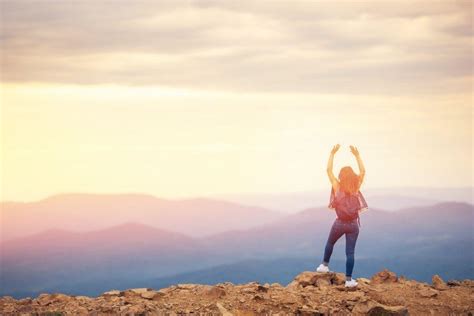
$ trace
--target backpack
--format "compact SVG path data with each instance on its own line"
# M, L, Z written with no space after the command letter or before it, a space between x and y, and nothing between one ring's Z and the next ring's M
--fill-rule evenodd
M333 203L333 207L334 207L338 218L343 221L351 221L357 219L359 220L359 211L361 208L361 203L359 199L358 192L351 194L346 193L338 190L335 195ZM360 226L360 220L359 223Z

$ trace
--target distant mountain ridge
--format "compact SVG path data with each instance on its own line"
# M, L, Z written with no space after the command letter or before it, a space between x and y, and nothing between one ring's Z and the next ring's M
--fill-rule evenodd
M441 202L449 202L456 201L474 204L474 187L456 187L452 188L448 187L444 188L416 187L370 188L362 187L361 191L366 198L370 207L381 209L388 211L395 211L409 207L419 207L432 205ZM288 213L295 213L303 209L326 206L329 200L330 188L305 192L282 193L278 194L268 193L228 194L217 195L213 197L220 199L248 205L253 205L271 209Z
M185 283L187 277L200 279L204 273L215 279L212 273L217 272L224 264L234 277L239 270L243 274L258 273L261 277L272 276L281 283L285 270L314 265L320 260L325 241L335 214L326 208L317 208L302 211L253 228L239 229L196 238L136 223L129 223L89 232L69 232L62 230L51 230L31 236L0 243L2 271L0 295L31 296L43 291L57 291L81 294L98 293L112 287L123 288L135 287L175 275L179 281ZM362 214L361 219L362 226L357 246L356 273L372 274L383 266L420 280L433 271L447 278L474 278L474 264L472 257L473 206L466 203L451 203L445 202L422 208L412 208L393 213L372 209ZM332 261L336 268L343 269L344 251L344 240L336 245ZM261 269L254 269L245 263L254 260L263 262ZM301 258L295 261L282 261L286 264L272 264L290 258ZM435 262L437 271L427 267Z
M0 204L0 215L2 222L1 240L5 240L29 235L43 231L50 228L61 228L72 231L86 231L100 229L129 222L136 222L151 225L155 227L167 230L172 227L173 231L196 237L218 233L234 229L244 229L273 221L283 215L278 212L258 207L240 205L235 203L202 198L193 199L173 200L160 199L150 195L132 194L60 194L35 202L5 202Z

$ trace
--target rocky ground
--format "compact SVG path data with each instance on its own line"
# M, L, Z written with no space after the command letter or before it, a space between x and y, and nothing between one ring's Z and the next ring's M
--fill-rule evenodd
M159 290L147 289L132 289L124 291L112 290L94 298L83 296L70 296L62 294L42 294L33 299L29 298L17 300L7 296L0 298L0 315L172 315L187 314L210 315L351 315L474 315L474 280L444 282L439 276L433 276L432 285L398 277L392 272L385 270L376 274L370 279L359 278L357 288L349 289L344 288L344 275L340 273L328 273L304 272L299 275L286 287L279 284L264 284L252 283L236 285L229 283L218 284L214 286L193 284L180 284Z

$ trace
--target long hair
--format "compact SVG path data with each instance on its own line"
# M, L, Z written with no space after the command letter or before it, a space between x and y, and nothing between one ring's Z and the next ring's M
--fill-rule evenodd
M356 193L359 189L359 185L360 185L358 176L353 170L350 166L346 166L342 168L341 169L339 173L340 187L343 192L347 193L352 194Z

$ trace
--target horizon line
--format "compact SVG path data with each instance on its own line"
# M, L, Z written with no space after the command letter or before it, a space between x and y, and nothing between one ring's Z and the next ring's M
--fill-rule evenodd
M172 201L178 201L196 199L215 199L220 197L244 195L246 196L257 195L281 195L296 194L321 192L328 189L318 188L320 189L294 191L272 192L238 192L216 193L177 197L163 197L152 193L128 191L118 192L102 192L68 191L50 194L42 198L29 200L15 200L11 199L5 200L0 200L0 203L33 203L43 201L54 197L70 195L95 195L110 196L127 195L148 196L156 199ZM424 189L469 189L474 190L474 185L467 185L463 186L395 186L373 187L364 188L368 190L389 189L407 189L411 188Z

